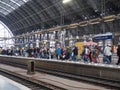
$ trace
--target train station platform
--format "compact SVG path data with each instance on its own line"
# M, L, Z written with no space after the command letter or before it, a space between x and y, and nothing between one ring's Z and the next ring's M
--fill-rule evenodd
M8 78L1 75L0 76L0 90L32 90L28 88L27 87L22 85L23 84L20 84L10 79L8 79Z
M16 67L11 66L3 64L0 64L0 71L3 71L8 73L13 74L16 76L27 79L31 81L38 82L38 83L41 82L45 83L47 85L49 84L54 85L58 87L60 87L66 90L108 90L108 89L103 87L94 85L89 83L86 83L78 81L68 79L52 75L51 75L44 73L40 72L36 72L36 73L32 75L28 75L27 72L27 70ZM14 90L12 89L11 89L9 90Z

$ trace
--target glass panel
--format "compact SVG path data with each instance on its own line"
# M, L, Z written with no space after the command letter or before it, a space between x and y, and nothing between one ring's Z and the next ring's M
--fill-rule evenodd
M10 47L14 45L14 40L12 39L13 35L11 31L7 28L5 24L0 21L0 47L2 47L6 49L8 47Z
M7 15L8 14L22 5L29 1L30 0L0 0L0 6L3 8L1 9L8 10L7 13L2 12L4 13L3 14ZM8 9L9 8L11 9ZM0 12L1 12L1 11L0 10Z

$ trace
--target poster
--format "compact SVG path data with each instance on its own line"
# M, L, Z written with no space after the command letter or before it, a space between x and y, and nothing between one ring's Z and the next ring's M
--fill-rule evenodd
M78 49L78 59L80 59L80 54L82 53L84 44L83 42L76 42L75 45Z

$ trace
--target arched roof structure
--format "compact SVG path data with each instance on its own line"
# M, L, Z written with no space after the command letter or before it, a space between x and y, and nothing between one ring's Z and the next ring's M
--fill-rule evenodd
M44 28L48 28L59 25L64 24L69 24L71 23L83 21L87 19L95 18L100 17L103 15L107 15L118 14L120 11L120 0L73 0L69 3L65 4L62 3L62 0L0 0L0 20L7 25L14 35L19 35L28 32L32 32L30 31ZM104 11L105 9L105 13Z

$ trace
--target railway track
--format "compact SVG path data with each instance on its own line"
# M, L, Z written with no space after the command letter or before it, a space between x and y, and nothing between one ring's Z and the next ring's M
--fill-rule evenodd
M34 83L25 79L17 77L11 74L1 71L0 70L0 75L2 75L8 78L21 84L31 89L32 90L53 90L48 88L47 88L40 85L36 83Z
M82 81L88 83L93 83L93 84L105 87L109 89L118 90L120 89L120 81L114 81L106 79L99 78L86 76L84 75L79 76L70 74L69 73L65 73L54 71L53 71L42 69L38 67L36 67L36 71L42 72L55 75L63 77L68 78L75 80ZM24 70L27 66L23 64L19 64L15 62L14 63L12 62L3 62L2 60L2 63L9 65L11 65L17 67L24 68Z

